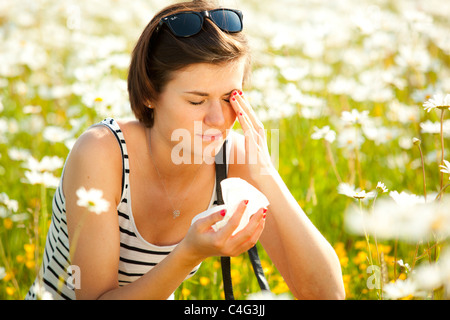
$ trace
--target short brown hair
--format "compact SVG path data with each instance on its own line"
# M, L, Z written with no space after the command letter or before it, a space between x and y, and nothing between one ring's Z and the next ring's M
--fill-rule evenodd
M157 100L164 87L171 79L173 72L196 63L209 63L218 64L233 61L245 56L247 62L244 80L248 77L250 66L250 54L247 40L243 32L233 33L226 33L222 31L213 23L209 19L205 19L203 30L194 36L183 38L174 36L165 24L155 33L161 18L175 13L187 11L198 11L211 10L219 7L213 2L201 0L174 4L167 7L156 14L143 31L133 51L128 76L128 89L131 108L137 119L150 128L153 124L153 110L148 107L151 101Z

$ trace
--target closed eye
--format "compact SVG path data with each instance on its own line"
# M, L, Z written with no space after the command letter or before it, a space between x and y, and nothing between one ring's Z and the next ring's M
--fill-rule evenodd
M206 101L204 100L203 100L199 102L191 101L188 102L192 105L201 105ZM228 99L223 99L224 102L229 103L230 103L230 100Z
M188 102L192 105L200 105L204 103L206 101L204 100L203 100L199 102L190 101Z

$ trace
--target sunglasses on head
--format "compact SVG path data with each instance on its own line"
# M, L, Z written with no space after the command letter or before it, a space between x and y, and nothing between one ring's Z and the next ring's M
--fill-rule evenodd
M163 24L166 24L174 35L180 37L189 37L198 33L202 28L204 22L204 18L208 18L216 24L223 32L234 33L242 31L243 27L243 15L241 11L233 9L226 9L218 9L198 12L192 11L183 12L170 15L161 19L157 28L156 32L161 28Z

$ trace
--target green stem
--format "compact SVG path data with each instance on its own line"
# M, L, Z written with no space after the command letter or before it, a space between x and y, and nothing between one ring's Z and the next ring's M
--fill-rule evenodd
M369 235L366 230L365 223L363 220L363 225L365 238L367 246L368 253L369 263L372 267L373 272L375 272L375 271L373 267L373 262L370 245L370 240ZM361 199L358 199L360 211L361 215L364 217L363 211L362 208L362 203Z
M426 182L425 168L424 164L424 160L422 150L419 143L418 148L420 153L421 159L422 172L423 182L423 190L424 194L425 202L427 201Z
M427 202L426 182L425 168L423 154L420 144L420 140L417 145L420 153L421 159L422 172L423 184L423 190L425 202ZM417 256L420 244L420 240L419 242L417 242L415 251L412 264L411 271L414 270L415 265L417 261ZM430 244L428 240L427 244L428 248L427 252L429 253ZM431 261L431 257L429 254L429 261Z
M337 179L339 183L342 183L342 180L338 172L336 164L331 150L330 143L326 140L324 140L328 156L335 174Z
M356 167L359 183L359 187L362 189L364 189L364 184L362 178L361 166L359 156L358 136L359 131L357 126L355 126L355 155Z
M440 192L438 194L435 199L436 200L440 199L442 195L442 194L449 185L450 187L450 183L441 188Z

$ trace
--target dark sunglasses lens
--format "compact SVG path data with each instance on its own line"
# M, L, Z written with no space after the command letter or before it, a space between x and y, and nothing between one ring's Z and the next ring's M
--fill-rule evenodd
M192 13L181 13L168 17L167 21L175 35L182 37L186 37L194 35L200 31L202 26L202 19L199 15Z
M213 21L215 22L218 27L225 31L232 32L238 32L242 30L243 26L242 27L242 22L239 16L236 12L228 10L217 10L210 12L210 16Z

